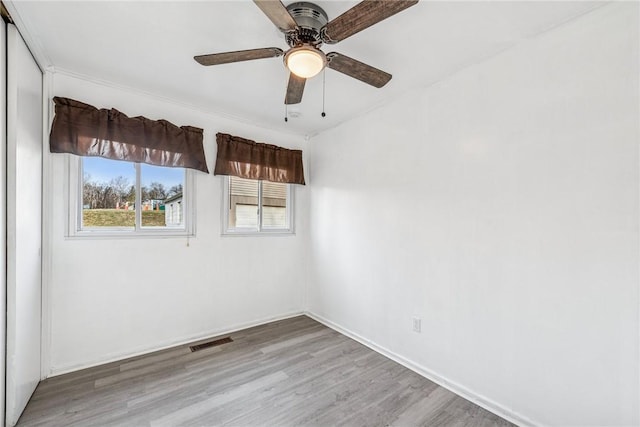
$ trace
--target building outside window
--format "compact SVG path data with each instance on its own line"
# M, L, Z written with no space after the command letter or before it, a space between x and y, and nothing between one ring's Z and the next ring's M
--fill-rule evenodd
M227 176L225 180L224 202L225 206L224 225L224 234L288 233L293 233L292 220L292 185L288 184L240 178L233 176Z

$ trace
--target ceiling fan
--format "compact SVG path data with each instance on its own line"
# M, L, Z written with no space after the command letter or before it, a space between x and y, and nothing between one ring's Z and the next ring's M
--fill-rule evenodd
M306 80L316 75L326 67L337 71L378 88L383 86L393 77L388 73L339 53L333 52L325 54L320 48L323 43L334 44L347 38L417 3L419 0L364 0L331 21L323 9L311 2L296 2L286 6L279 0L254 0L254 2L284 35L289 48L286 52L276 47L252 49L194 56L195 60L202 65L209 66L258 59L284 56L284 63L290 72L285 100L285 104L296 104L301 102Z

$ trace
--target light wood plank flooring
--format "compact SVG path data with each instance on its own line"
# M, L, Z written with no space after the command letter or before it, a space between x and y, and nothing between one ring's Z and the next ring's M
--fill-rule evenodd
M490 426L511 424L377 353L305 316L301 316L248 329L231 334L233 342L191 353L186 345L48 379L39 385L19 422L18 426L203 426L224 425L247 426L253 425L286 426L301 425L396 426Z

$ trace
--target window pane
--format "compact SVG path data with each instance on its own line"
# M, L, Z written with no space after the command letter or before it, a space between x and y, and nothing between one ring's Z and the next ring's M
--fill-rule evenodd
M117 227L135 227L135 213L134 209L135 197L135 167L133 163L111 160L98 157L83 157L82 162L83 170L82 203L82 228Z
M288 184L270 182L268 181L262 181L262 201L263 205L262 218L262 224L263 228L288 228L286 212L287 202L287 192Z
M246 179L230 176L229 179L229 228L250 228L257 229L258 225L258 189L259 181Z
M184 212L183 193L185 174L184 168L175 168L155 166L146 164L141 164L141 191L142 227L171 227L184 228Z

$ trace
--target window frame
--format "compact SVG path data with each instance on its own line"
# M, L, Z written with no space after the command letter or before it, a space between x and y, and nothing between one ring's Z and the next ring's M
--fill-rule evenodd
M223 176L222 183L222 195L223 201L222 206L221 223L222 236L286 236L295 235L294 194L294 185L290 183L285 183L287 190L286 216L288 228L262 228L262 182L265 180L259 180L258 191L258 227L254 229L252 228L229 228L230 198L229 190L230 184L230 176Z
M142 209L136 206L136 214L135 228L111 227L82 229L83 156L66 154L67 172L67 182L65 186L67 203L67 221L65 233L65 237L70 238L129 238L152 237L195 237L196 214L195 197L196 186L195 171L184 167L185 174L183 188L184 227L141 227ZM140 200L141 188L141 168L139 163L133 162L127 162L135 165L136 173L136 200Z

